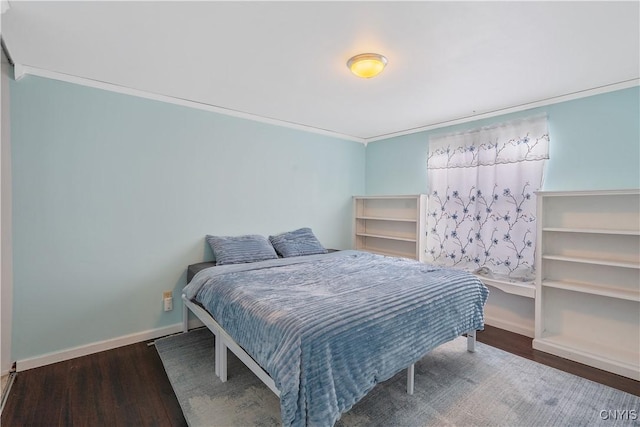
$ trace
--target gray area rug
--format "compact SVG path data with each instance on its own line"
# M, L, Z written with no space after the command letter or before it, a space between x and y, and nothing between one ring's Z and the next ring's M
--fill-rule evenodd
M414 396L406 394L406 370L377 386L338 421L337 426L542 426L640 425L640 398L537 363L480 343L475 354L466 351L466 339L459 338L436 349L416 364ZM221 383L214 373L213 335L205 328L194 331L157 340L156 347L188 423L191 427L210 426L276 426L281 424L279 399L247 368L229 351L228 383Z

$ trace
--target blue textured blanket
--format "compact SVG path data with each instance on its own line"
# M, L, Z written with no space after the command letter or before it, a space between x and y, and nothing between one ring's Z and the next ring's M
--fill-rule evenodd
M341 251L334 253L215 267L200 271L185 289L186 296L204 306L241 347L258 362L273 379L280 392L282 421L285 426L330 426L378 383L388 379L401 370L421 359L428 351L470 330L479 330L484 328L483 307L489 291L477 278L463 271L441 268L405 259L387 257L358 251Z

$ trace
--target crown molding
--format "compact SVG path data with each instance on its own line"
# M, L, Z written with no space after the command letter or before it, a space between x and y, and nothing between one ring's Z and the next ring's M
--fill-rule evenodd
M628 80L601 86L571 93L505 108L483 113L450 120L405 130L386 134L368 138L364 138L365 145L371 142L432 130L455 125L508 114L559 103L606 93L638 86L640 85L640 78L636 78Z
M26 75L33 75L119 93L178 105L278 126L360 143L367 145L368 143L441 128L522 111L624 89L640 86L640 77L624 81L548 98L514 106L431 124L372 137L358 137L344 134L320 128L258 115L186 99L141 90L105 82L16 63L14 67L14 77L17 82Z
M254 121L331 137L343 140L353 141L364 144L365 139L320 128L258 115L195 101L146 91L87 78L77 76L16 63L14 67L14 80L19 81L26 75L32 75L104 90L178 105Z

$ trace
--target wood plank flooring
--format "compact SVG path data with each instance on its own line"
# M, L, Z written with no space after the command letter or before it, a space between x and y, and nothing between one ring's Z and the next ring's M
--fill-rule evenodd
M0 425L5 426L183 426L187 425L155 348L143 342L111 350L21 372L16 377L0 420Z
M0 420L1 426L186 426L185 420L155 348L144 343L135 344L18 373ZM623 377L533 350L530 338L488 326L484 331L478 333L478 341L567 372L640 396L640 382Z

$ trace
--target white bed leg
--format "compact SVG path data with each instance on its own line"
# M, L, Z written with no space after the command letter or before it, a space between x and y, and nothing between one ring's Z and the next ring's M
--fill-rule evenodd
M182 319L183 323L182 328L182 332L184 333L188 332L188 316L189 310L187 306L183 302L183 308Z
M227 381L227 348L225 343L220 334L218 334L216 341L216 362L217 374L223 383Z
M407 368L407 394L412 395L413 395L414 391L414 382L415 370L415 366L416 365L412 364Z
M468 352L475 352L476 346L476 331L474 330L472 331L467 332L467 348Z
M219 346L221 345L220 341L221 341L220 335L218 333L214 333L214 359L215 375L220 378L220 365Z

